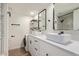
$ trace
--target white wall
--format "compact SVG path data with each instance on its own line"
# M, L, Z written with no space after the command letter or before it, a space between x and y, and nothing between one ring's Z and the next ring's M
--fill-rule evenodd
M9 47L9 51L10 49L16 49L17 48L23 47L23 39L25 34L28 34L29 33L29 23L32 20L32 17L29 17L24 15L26 13L21 10L18 11L21 11L17 13L18 10L16 8L13 8L13 10L11 12L12 13L12 16L11 17L10 16L8 20L9 20L9 41L8 41L8 44L9 46L8 47ZM20 24L20 26L16 26L17 25L11 26L11 24ZM11 35L14 35L15 37L11 37ZM21 13L20 12L21 12ZM23 13L22 12L23 12ZM21 14L22 13L22 14Z

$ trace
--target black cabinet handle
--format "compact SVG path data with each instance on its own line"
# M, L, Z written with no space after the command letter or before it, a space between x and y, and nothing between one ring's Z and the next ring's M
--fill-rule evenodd
M36 39L35 42L38 42Z
M48 56L48 53L46 53L46 56Z
M11 35L11 37L16 37L13 35Z
M35 48L36 51L39 49Z
M30 39L30 45L32 43Z

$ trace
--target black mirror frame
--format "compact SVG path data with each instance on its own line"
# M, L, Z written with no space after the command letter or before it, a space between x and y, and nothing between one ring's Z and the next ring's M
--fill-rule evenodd
M40 29L39 24L40 26L39 21L40 21L39 18L39 14L43 12L44 10L45 12L45 31L47 27L46 28L47 22L46 24L47 20L46 22L47 17L46 19L47 13L46 9L43 9L42 11L38 13L38 29Z
M55 9L53 7L53 30L55 30L55 21L54 23L55 19ZM52 4L55 6L55 3Z

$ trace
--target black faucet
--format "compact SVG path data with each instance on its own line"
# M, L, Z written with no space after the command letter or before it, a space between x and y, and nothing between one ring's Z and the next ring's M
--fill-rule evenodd
M62 32L58 33L59 35L64 34L64 31L60 31Z

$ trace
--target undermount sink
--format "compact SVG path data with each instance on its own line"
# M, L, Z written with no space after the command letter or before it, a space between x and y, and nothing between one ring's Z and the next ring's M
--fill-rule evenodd
M48 40L58 43L62 44L66 44L70 43L71 37L71 35L69 34L62 34L60 35L56 33L47 33L46 35Z

